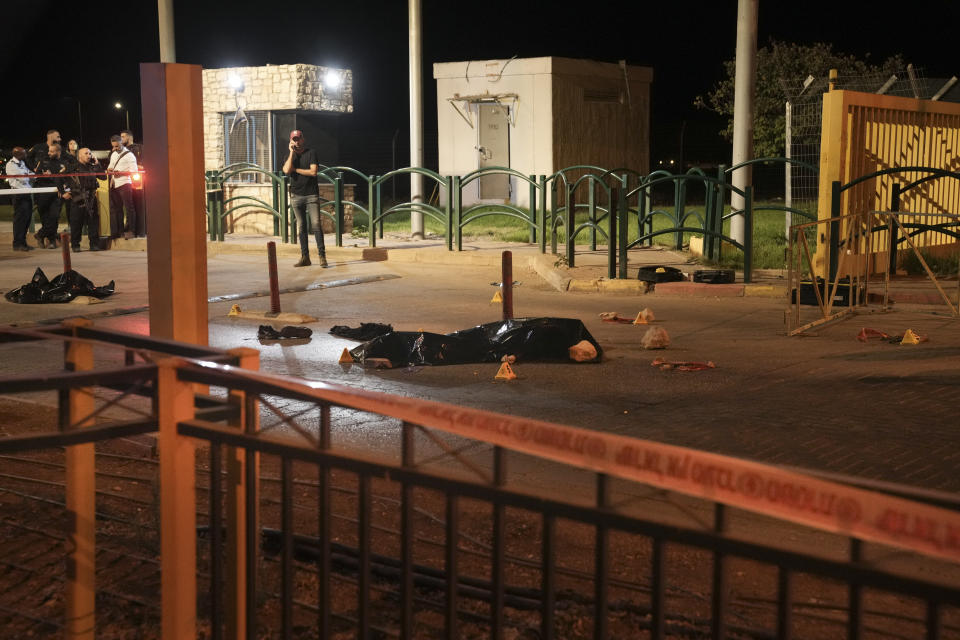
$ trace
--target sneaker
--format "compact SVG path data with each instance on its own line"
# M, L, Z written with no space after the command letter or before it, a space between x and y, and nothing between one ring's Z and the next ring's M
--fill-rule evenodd
M24 252L32 250L34 248L27 245L14 245L13 248L14 251L24 251Z
M299 262L298 262L293 266L296 267L302 267L309 266L312 264L309 258L310 257L302 257Z
M46 246L47 249L58 249L59 245L57 241L55 240L50 240L48 239Z
M80 245L73 246L72 244L71 249L74 252L82 252L83 250Z
M134 236L135 235L131 232L124 232L123 237L125 239L132 239Z
M95 245L91 245L89 248L89 251L100 251L102 250L99 246Z
M321 254L320 257L320 266L323 268L327 268L329 265L325 255Z

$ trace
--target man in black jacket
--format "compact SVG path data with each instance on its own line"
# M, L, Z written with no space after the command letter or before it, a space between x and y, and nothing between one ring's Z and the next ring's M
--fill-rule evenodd
M83 227L87 226L90 251L97 251L101 250L99 230L100 224L99 208L96 193L98 186L98 181L95 175L70 177L67 182L71 194L68 207L68 219L70 227L71 246L74 252L80 252ZM99 165L89 148L80 148L77 154L77 162L72 170L77 173L83 173L94 174L101 170Z
M42 142L35 145L28 150L26 161L31 170L35 169L38 164L48 155L50 145L55 144L60 144L61 140L60 133L56 130L50 129L46 135L46 143Z
M39 246L54 249L58 248L58 238L57 229L63 200L71 199L72 195L65 185L66 178L60 178L54 177L58 174L67 172L67 165L61 158L61 147L57 142L48 146L48 155L41 160L33 170L34 174L44 174L45 177L35 179L33 187L56 187L58 192L37 194L36 203L41 222L41 229L34 234Z

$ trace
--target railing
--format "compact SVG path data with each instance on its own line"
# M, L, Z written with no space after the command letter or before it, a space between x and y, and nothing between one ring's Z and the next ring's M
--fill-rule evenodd
M960 516L955 496L919 496L909 488L866 490L849 478L822 479L805 473L647 441L408 398L258 373L255 351L224 352L73 325L42 330L0 329L2 341L66 340L69 373L0 380L5 394L59 389L61 430L0 439L0 456L47 452L33 462L49 464L56 447L66 447L69 560L62 623L49 619L49 606L29 609L5 598L24 571L18 546L4 540L7 562L21 565L0 580L0 613L9 638L26 629L68 627L68 638L93 638L97 612L119 597L127 609L110 611L111 630L160 627L164 638L197 638L199 620L210 638L257 638L268 628L289 639L310 629L317 638L350 632L359 637L501 637L507 629L536 630L541 638L668 636L785 638L800 635L857 637L878 629L908 637L944 638L956 634ZM152 553L118 550L119 519L102 501L94 508L94 443L153 431L158 431L149 459L158 497L144 512L158 514L159 562L150 564ZM140 557L137 587L159 583L161 597L97 590L92 577L114 569L110 553ZM134 385L152 399L138 424L91 424L116 406L115 397L99 398L90 388L111 389ZM65 506L34 499L33 511L7 511L1 523L38 539L47 514ZM130 356L102 371L84 372L96 344L120 344ZM361 418L372 445L359 452L341 442L337 422ZM817 552L803 552L784 543L810 527L818 532ZM910 575L882 566L890 545L909 555ZM519 478L509 470L531 455L543 461ZM59 591L40 577L26 581L30 590L51 595ZM112 528L95 542L89 525L109 519ZM10 494L10 474L1 474L0 491Z

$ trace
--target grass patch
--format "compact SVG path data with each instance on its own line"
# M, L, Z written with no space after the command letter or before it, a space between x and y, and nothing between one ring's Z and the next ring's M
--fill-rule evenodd
M960 260L960 252L954 252L942 255L933 253L925 248L920 248L919 253L934 274L939 276L956 275L958 271L958 260ZM900 254L899 263L899 268L904 270L910 275L922 275L926 273L917 254L910 249Z

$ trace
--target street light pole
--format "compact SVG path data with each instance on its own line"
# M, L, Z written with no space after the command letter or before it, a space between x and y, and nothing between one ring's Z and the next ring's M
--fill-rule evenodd
M125 117L126 129L128 130L130 129L129 120L129 112L127 108L120 102L115 102L114 106L118 111L122 109L125 113Z

